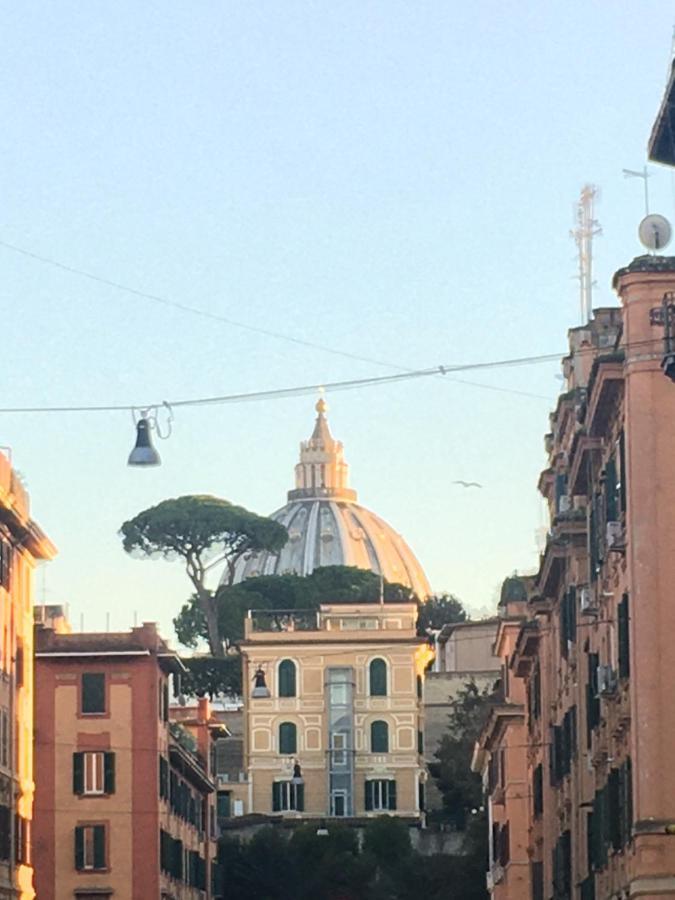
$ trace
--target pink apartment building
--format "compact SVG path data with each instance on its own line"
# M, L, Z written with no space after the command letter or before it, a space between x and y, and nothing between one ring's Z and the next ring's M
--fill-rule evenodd
M675 416L675 383L666 376L668 320L675 293L675 257L642 256L615 274L614 283L622 307L596 310L590 323L569 331L569 352L562 364L567 386L550 417L550 430L545 439L548 462L538 484L550 511L550 530L536 577L521 580L521 600L503 603L504 616L494 649L503 662L504 703L496 705L474 755L474 769L484 775L493 837L487 886L499 900L614 900L675 897L675 770L670 760L675 741L675 705L672 694L672 674L675 669Z

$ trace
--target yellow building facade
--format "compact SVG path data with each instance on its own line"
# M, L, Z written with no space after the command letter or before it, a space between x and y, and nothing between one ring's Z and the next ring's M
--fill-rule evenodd
M242 650L244 665L244 758L248 776L248 812L297 817L365 817L388 813L419 819L423 816L425 784L423 690L424 671L434 654L425 639L416 636L417 604L403 603L321 605L320 611L249 611Z
M33 603L32 578L35 561L52 559L57 551L30 516L29 498L6 456L0 452L0 842L0 900L7 898L30 900L35 896L31 848L31 828L34 790L33 769Z

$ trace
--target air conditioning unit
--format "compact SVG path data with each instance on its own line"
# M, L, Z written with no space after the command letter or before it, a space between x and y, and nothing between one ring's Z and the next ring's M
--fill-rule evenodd
M587 615L596 615L598 610L595 597L591 588L587 586L580 588L579 594L580 612Z
M611 696L616 692L618 685L618 681L616 673L612 667L608 665L599 665L597 669L597 678L598 694L601 696Z
M608 521L606 527L606 539L608 549L616 549L623 546L624 538L622 524L618 521Z
M572 506L572 498L568 495L560 495L558 502L558 512L562 514L567 513L571 510Z

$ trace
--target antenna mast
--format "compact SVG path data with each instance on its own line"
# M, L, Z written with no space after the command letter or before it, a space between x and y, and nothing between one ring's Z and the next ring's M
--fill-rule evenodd
M582 188L576 210L577 227L569 233L574 239L578 249L579 265L580 299L581 323L585 324L590 320L592 312L592 292L594 284L592 274L593 250L593 237L602 233L599 222L593 218L594 210L594 201L598 194L598 190L596 186L588 184Z

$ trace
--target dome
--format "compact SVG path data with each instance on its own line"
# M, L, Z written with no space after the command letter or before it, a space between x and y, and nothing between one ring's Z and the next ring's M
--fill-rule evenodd
M307 575L320 566L340 565L355 566L382 574L386 580L407 585L422 599L432 593L423 569L405 540L385 520L357 503L357 493L348 486L348 466L344 459L343 444L332 437L325 414L327 409L325 400L321 398L316 405L317 416L312 436L300 444L300 462L295 467L295 489L288 492L288 503L270 516L289 531L289 541L279 553L260 552L243 559L237 566L234 580L238 582L253 576L291 573Z

